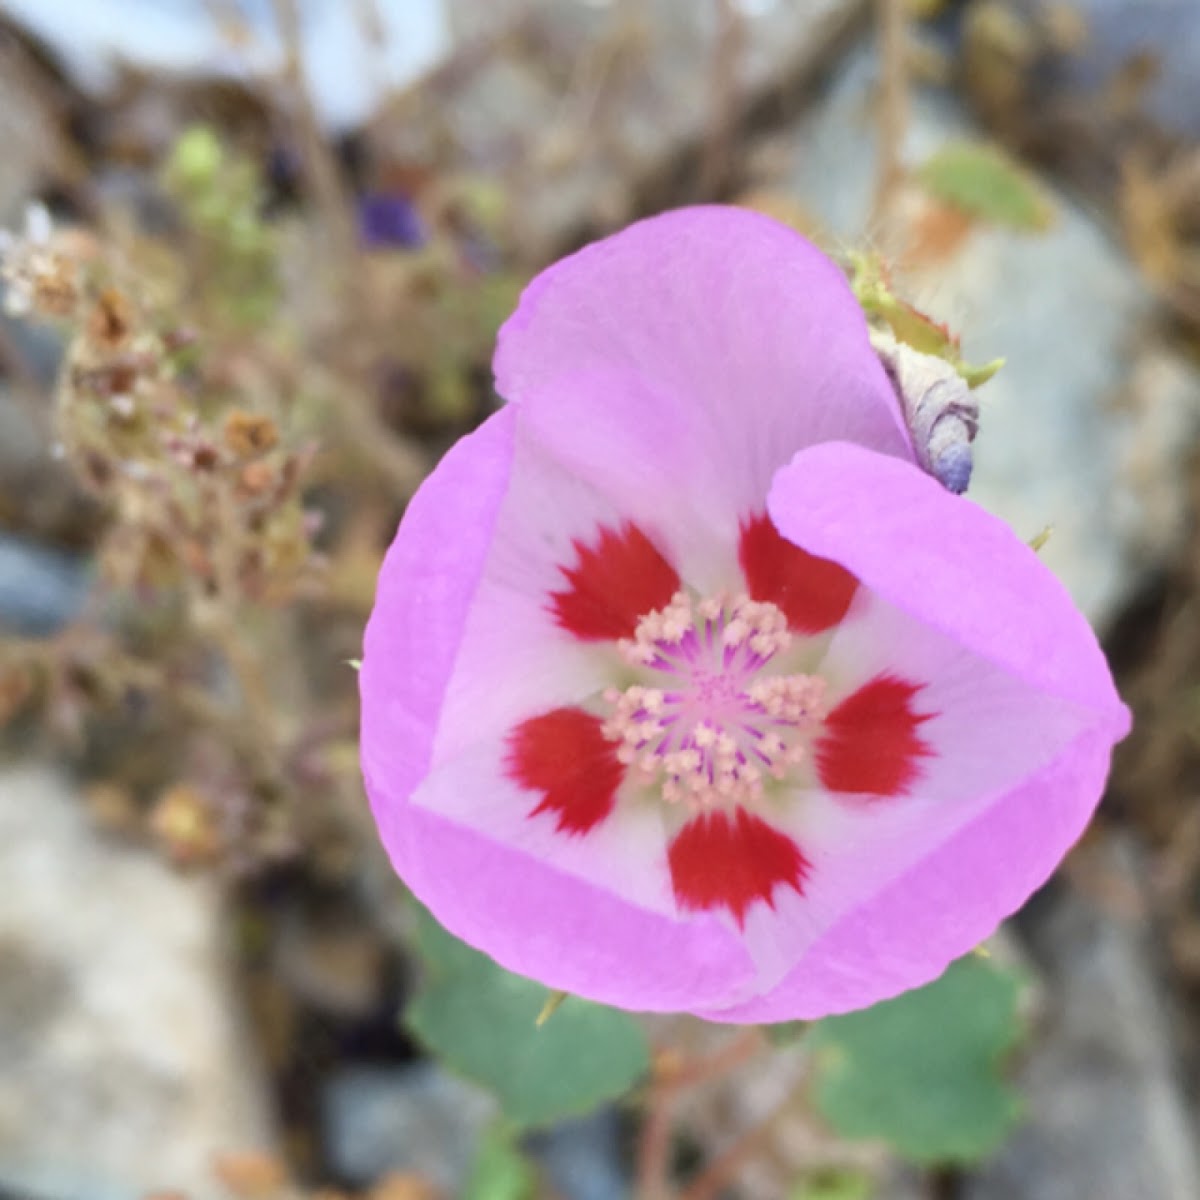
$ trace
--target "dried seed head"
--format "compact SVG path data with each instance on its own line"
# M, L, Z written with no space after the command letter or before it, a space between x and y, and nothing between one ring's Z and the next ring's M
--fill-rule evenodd
M34 684L33 671L23 663L14 666L4 665L0 666L0 727L2 727L24 707L32 695Z
M224 427L224 439L228 448L241 459L255 457L270 451L278 442L278 430L273 420L265 415L249 413L242 410L234 410L227 415Z
M172 860L181 865L192 865L213 861L221 850L221 840L213 807L206 797L189 785L178 785L165 791L155 805L150 818L151 830Z
M207 441L196 444L192 452L192 466L195 470L203 472L211 472L219 465L220 457L217 447Z
M247 463L239 473L237 489L239 498L246 499L261 497L271 490L276 481L276 472L270 464L260 461Z
M107 288L101 291L88 316L86 327L86 335L98 348L110 352L121 348L130 337L134 317L133 308L126 296L114 288Z
M20 316L31 314L47 317L68 317L74 312L80 296L78 262L64 251L54 232L49 213L42 204L33 204L27 208L23 235L0 232L0 276L6 285L4 307L11 315Z

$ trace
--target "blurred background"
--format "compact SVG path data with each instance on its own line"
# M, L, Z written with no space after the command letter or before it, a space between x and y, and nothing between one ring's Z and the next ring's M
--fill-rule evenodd
M9 1200L316 1198L501 1200L742 1197L759 1200L1198 1200L1200 1124L1200 472L1200 2L1186 0L0 0L0 212L4 313L0 320L0 1199ZM407 499L446 447L489 413L494 333L532 273L583 242L664 207L713 199L759 207L840 255L877 255L897 293L959 335L968 361L1008 360L985 389L973 496L1030 540L1051 529L1042 553L1098 628L1137 716L1096 823L1051 885L943 990L864 1025L828 1023L816 1043L672 1020L638 1021L570 1001L530 1040L544 997L421 923L379 851L358 782L354 668L379 562ZM605 1046L603 1069L584 1061L583 1045Z

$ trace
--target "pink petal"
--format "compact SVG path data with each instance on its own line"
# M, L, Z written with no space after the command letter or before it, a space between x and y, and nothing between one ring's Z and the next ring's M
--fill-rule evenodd
M576 707L555 709L520 723L509 737L507 763L509 776L518 784L542 797L531 813L555 812L558 831L584 835L611 815L626 771L617 758L615 745L603 736L601 719Z
M1051 876L1065 852L1083 833L1108 774L1113 737L1109 729L1085 732L1054 761L995 802L956 836L848 913L812 945L796 966L768 993L742 1003L700 1012L706 1019L738 1023L809 1019L861 1008L932 981L954 960L981 944Z
M823 632L839 624L849 609L859 582L838 564L809 554L781 536L764 510L743 521L739 535L739 559L750 596L755 600L774 603L785 613L792 631L810 635Z
M665 832L649 835L637 821L633 838L621 823L607 821L586 838L562 838L552 811L528 819L537 799L504 776L502 740L469 740L443 769L429 773L464 638L490 563L496 598L508 591L524 599L525 558L511 542L494 545L518 451L517 409L504 410L452 448L412 501L382 570L375 609L367 628L360 684L362 699L362 761L366 786L385 847L401 879L450 931L484 950L506 967L560 989L624 1007L675 1012L699 1004L722 1005L746 993L754 970L736 934L713 916L677 922L666 867ZM464 797L454 778L486 780L484 812L470 811L483 832L424 806L440 792ZM620 852L626 876L606 874L604 889L586 881L584 864L569 861L572 853L596 858L606 852ZM570 846L565 871L547 861L546 839ZM612 893L611 886L644 892L634 903ZM541 582L552 588L562 578L552 563ZM570 532L555 531L556 545L569 550ZM496 833L502 829L525 843L514 845ZM419 784L423 803L413 803ZM651 856L649 871L639 856ZM547 512L561 515L561 503Z
M932 752L920 735L920 727L930 716L921 712L917 700L922 686L886 672L881 673L836 705L825 719L822 735L816 745L817 772L823 787L835 792L868 794L878 797L894 797L910 792L921 776L921 760Z
M576 563L563 569L567 586L551 595L553 613L559 625L582 640L610 640L633 637L641 616L667 605L681 584L677 572L639 527L628 520L617 529L599 527L590 542L576 541Z
M498 743L483 742L434 767L412 796L411 804L489 838L497 848L508 847L522 852L530 869L543 864L556 872L602 888L636 907L671 917L676 908L667 866L665 825L659 806L616 802L592 821L581 796L546 791L552 765L543 761L539 783L521 777L513 768L511 738ZM476 887L475 879L462 879L461 888ZM473 943L488 951L486 943Z
M822 749L828 751L829 725L817 744L809 784L776 805L775 824L802 847L809 863L802 899L776 891L773 904L751 907L744 925L747 946L757 966L760 991L774 987L829 930L937 851L1015 787L1056 760L1096 722L1093 711L1038 692L864 590L828 645L818 672L828 681L837 753L848 778L830 778L821 761ZM935 910L904 935L917 942L943 917ZM917 759L891 757L911 736L920 739ZM894 789L896 766L915 768L902 792ZM835 716L847 706L855 718L852 722ZM879 680L889 685L880 695Z
M369 777L386 782L386 790L372 791L372 805L385 840L397 806L403 804L427 770L446 691L491 543L513 460L517 412L507 409L488 420L479 430L455 444L412 500L380 572L375 605L365 632L363 661L359 676L362 705L361 738L362 767Z
M815 748L815 783L846 804L858 797L872 802L917 797L933 800L950 811L1000 795L1045 766L1098 720L1093 709L1038 690L890 603L864 591L850 618L831 637L819 669L828 686L829 717Z
M804 450L777 476L768 500L769 513L783 536L809 552L839 562L876 595L958 645L1021 680L1029 688L1072 701L1092 711L1116 741L1128 731L1129 715L1119 700L1097 639L1059 581L1006 525L967 499L951 495L930 477L900 461L851 444L826 444Z
M775 829L760 818L739 807L733 819L721 810L700 814L685 825L669 846L669 863L675 897L682 913L726 910L740 927L744 925L747 910L757 902L772 906L777 888L789 888L801 895L808 864L800 848L791 837Z
M633 604L668 601L679 578L657 547L662 541L651 514L634 524L628 513L558 463L537 441L522 410L512 405L514 425L510 482L493 523L493 538L460 640L455 671L449 680L435 746L434 766L473 744L504 739L521 721L558 707L577 705L609 684L617 652L610 636L628 632Z
M749 943L764 984L794 955L780 982L763 997L704 1014L720 1020L751 1021L813 1017L866 1005L928 981L986 937L1047 878L1088 822L1101 793L1112 745L1129 725L1094 636L1057 581L1003 524L911 467L849 445L828 445L805 451L779 476L768 505L782 532L810 552L836 559L872 592L834 634L823 667L837 699L852 696L884 668L921 685L912 702L925 716L918 733L928 749L910 794L863 807L831 797L799 807L787 830L802 841L812 862L803 909L793 900L747 921Z
M1098 720L1094 708L1039 690L896 606L864 590L850 615L829 641L818 671L828 683L827 699L831 712L824 736L815 743L815 784L822 784L845 803L853 803L856 794L869 801L924 797L948 808L987 802L1041 769ZM904 790L890 793L885 787L854 793L852 776L822 776L822 753L829 754L831 736L842 759L841 770L878 771L881 777L898 768L910 776ZM858 701L882 677L902 681L904 689L892 698L901 702L898 711L862 711ZM889 763L887 754L917 740L919 753ZM882 754L884 761L873 767L870 760ZM846 705L855 720L844 720Z
M761 511L773 473L805 446L832 439L854 440L884 453L912 458L895 395L869 342L864 318L837 266L799 235L764 216L737 208L703 207L672 212L640 222L552 266L532 283L501 333L495 366L498 391L522 405L545 445L581 477L634 506L628 515L639 522L652 515L677 555L680 573L704 590L735 582L721 575L736 558L739 521Z
M752 965L734 930L713 917L700 916L684 922L633 906L605 889L591 885L419 807L409 806L394 826L387 845L397 870L410 888L451 932L485 951L506 969L538 980L547 986L633 1010L675 1012L727 1005L746 990L753 977Z

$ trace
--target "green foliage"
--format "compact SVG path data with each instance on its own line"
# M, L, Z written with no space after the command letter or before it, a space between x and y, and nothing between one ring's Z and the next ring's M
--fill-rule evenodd
M518 1128L535 1127L587 1111L628 1091L650 1068L646 1039L636 1020L624 1013L569 996L539 1029L536 1023L548 996L542 986L506 972L487 957L456 940L422 910L418 912L416 946L424 966L424 982L403 1015L407 1028L450 1068L491 1090L499 1099L507 1118Z
M1044 192L1033 178L998 148L978 143L960 142L948 145L939 151L918 170L917 178L932 195L973 217L1021 230L1038 231L1047 228L1053 221L1053 209Z
M908 1159L921 1164L978 1161L998 1146L1019 1114L1019 1099L1001 1075L1002 1060L1023 1032L1017 1013L1019 978L973 955L953 964L938 981L862 1012L826 1019L810 1034L817 1065L816 1106L839 1133L850 1138L882 1138Z
M196 125L180 136L163 170L163 185L179 206L192 238L192 280L213 314L222 315L238 326L262 326L276 316L279 296L276 233L262 218L263 183L258 166L250 159L226 149L210 127Z
M971 389L977 388L992 378L1004 365L1003 358L981 365L968 364L961 356L958 338L946 327L893 293L882 262L871 254L850 254L851 282L855 295L868 318L886 327L896 340L923 354L940 358L950 363Z
M835 1173L826 1173L817 1178L809 1179L798 1185L789 1195L789 1200L869 1200L873 1193L873 1186L869 1177L857 1172L840 1171Z
M193 126L181 136L175 146L168 169L168 174L182 190L195 192L211 187L217 181L224 157L222 146L215 132L209 126Z
M537 1176L532 1166L524 1157L505 1128L498 1126L490 1130L483 1140L475 1160L462 1200L533 1200L537 1193Z

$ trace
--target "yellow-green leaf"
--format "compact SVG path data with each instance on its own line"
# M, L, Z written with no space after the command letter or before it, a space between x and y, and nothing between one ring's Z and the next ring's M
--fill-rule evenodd
M918 181L936 198L961 210L973 218L1026 231L1045 230L1054 220L1054 209L1045 191L1031 175L999 148L982 143L958 142L945 146L919 168L916 174Z

